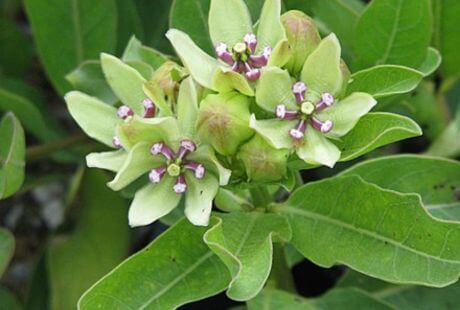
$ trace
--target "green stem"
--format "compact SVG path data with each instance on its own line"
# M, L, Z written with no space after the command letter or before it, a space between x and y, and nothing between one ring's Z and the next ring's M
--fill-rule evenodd
M273 259L271 272L269 277L267 281L267 286L270 287L280 289L289 292L296 293L295 286L291 270L288 265L286 259L285 252L285 248L283 244L278 243L274 243L273 248Z
M252 197L253 204L256 208L259 207L265 207L270 203L272 202L272 198L267 189L265 186L256 186L249 189Z
M67 137L63 139L50 142L40 145L28 147L26 151L26 157L27 161L35 160L44 157L48 156L54 153L62 150L82 143L83 142L87 141L87 137L82 134L78 134L78 135Z

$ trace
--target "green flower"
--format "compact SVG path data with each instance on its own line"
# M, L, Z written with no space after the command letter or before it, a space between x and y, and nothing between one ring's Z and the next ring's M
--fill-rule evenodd
M250 96L254 95L253 89L248 81L254 81L258 79L261 73L260 69L266 65L281 66L287 62L289 57L289 48L284 29L280 20L281 0L266 0L257 27L257 36L254 32L253 26L249 12L243 0L212 0L209 13L209 29L211 39L215 46L217 60L198 48L187 34L175 29L170 29L166 35L171 42L182 61L196 81L204 87L221 92L235 89L244 94Z
M251 116L250 127L254 129L276 148L294 148L298 156L306 162L312 164L321 164L331 167L340 159L340 150L329 139L337 139L343 136L351 130L362 116L368 112L377 103L368 93L354 93L343 99L339 97L343 92L344 79L346 79L340 57L341 50L340 45L335 35L331 34L320 42L317 48L309 55L304 64L300 76L301 81L293 82L287 71L272 67L265 68L256 91L256 102L262 108L275 114L278 119L256 120L254 115Z
M129 148L129 155L123 166L109 185L113 190L119 190L138 178L147 174L150 182L138 191L135 195L129 211L129 222L131 226L147 225L171 212L178 205L182 198L185 200L185 215L194 225L208 225L212 204L220 185L227 185L230 175L230 171L221 166L210 147L201 143L196 136L195 128L198 100L194 83L189 77L181 83L177 105L177 119L170 117L146 119L136 117L118 127L117 133L123 146Z

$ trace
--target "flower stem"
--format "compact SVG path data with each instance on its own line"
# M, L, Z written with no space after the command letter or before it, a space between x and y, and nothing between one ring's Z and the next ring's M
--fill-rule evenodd
M296 290L291 270L288 265L286 259L285 252L285 248L284 244L278 243L274 243L273 248L273 259L271 272L269 277L267 281L267 286L270 287L280 289L289 292L296 293Z
M265 186L256 186L249 189L252 197L254 207L265 207L270 203L272 202L272 198L270 194Z
M73 136L67 137L60 140L53 141L40 145L32 146L27 148L26 153L26 157L27 161L35 160L40 158L45 157L54 153L62 150L82 143L83 142L87 141L87 137L82 134L78 134Z

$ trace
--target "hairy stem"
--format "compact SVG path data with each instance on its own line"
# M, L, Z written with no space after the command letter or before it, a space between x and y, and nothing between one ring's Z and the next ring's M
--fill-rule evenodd
M270 194L265 186L258 186L250 188L251 197L252 195L253 204L256 208L259 207L265 207L270 203L272 202L272 198Z

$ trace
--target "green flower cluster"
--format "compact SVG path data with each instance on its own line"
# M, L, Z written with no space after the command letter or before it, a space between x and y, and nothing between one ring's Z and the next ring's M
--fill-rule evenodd
M298 11L290 11L281 16L281 0L266 0L258 23L254 25L243 0L212 0L209 15L209 32L217 53L212 56L201 50L187 34L173 28L165 34L175 49L184 67L168 60L152 73L146 72L139 63L130 63L106 54L101 54L101 66L107 82L121 103L116 107L111 106L98 99L76 91L68 93L65 98L71 115L89 136L114 149L108 152L88 154L86 165L115 171L116 175L107 185L114 190L121 190L134 182L138 187L129 211L130 226L147 225L166 215L179 205L183 206L186 217L195 225L208 225L213 202L221 187L241 186L250 183L278 184L288 177L288 162L300 159L309 164L333 167L340 158L340 150L333 142L348 133L362 116L369 112L376 102L368 93L355 93L344 97L350 74L341 57L341 47L334 33L321 40L315 26L309 17Z

